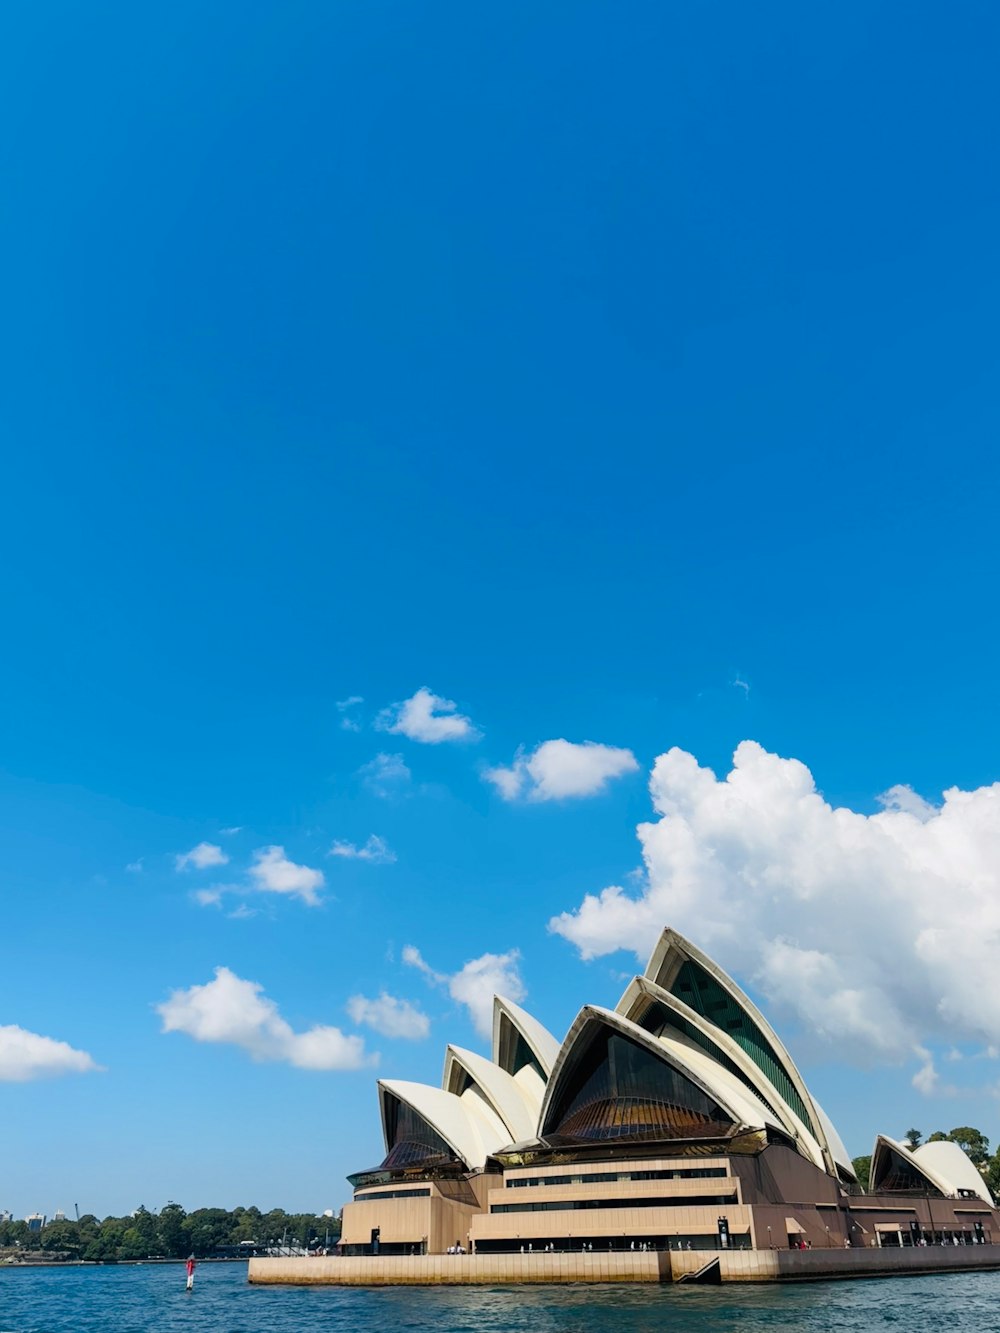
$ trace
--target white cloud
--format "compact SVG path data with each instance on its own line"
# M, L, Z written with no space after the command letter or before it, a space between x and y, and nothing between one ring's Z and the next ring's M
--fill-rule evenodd
M199 889L194 891L191 896L195 902L202 906L220 906L223 892L222 888L216 887L217 888Z
M224 836L234 836L238 834L242 831L243 826L229 826L220 829L219 833Z
M333 841L329 855L343 858L364 860L376 864L393 864L397 859L396 854L390 849L384 839L372 833L363 845L359 846L346 841Z
M125 869L127 873L142 873L144 868L143 863L144 858L141 857L136 860L126 864Z
M874 816L833 807L818 793L808 768L745 740L736 750L732 771L722 781L677 747L656 759L649 786L658 820L639 825L647 885L635 894L613 885L552 920L549 927L575 944L585 959L632 948L643 962L662 927L673 925L812 1032L823 1037L847 1058L907 1057L929 1040L995 1042L1000 1035L1000 992L995 984L997 948L1000 943L1000 783L968 792L950 789L939 808L892 790ZM934 1086L926 1062L918 1077L923 1088Z
M383 991L376 1000L360 995L352 996L347 1003L347 1010L354 1024L368 1026L385 1037L412 1040L424 1039L429 1035L430 1019L410 1002L390 995Z
M918 1048L917 1054L923 1059L923 1063L911 1081L912 1086L924 1096L932 1096L937 1090L940 1080L940 1076L935 1067L932 1054L924 1048Z
M384 799L388 799L399 794L410 783L411 771L405 763L401 754L390 754L381 752L370 761L357 770L366 788L374 794Z
M458 972L450 975L436 972L423 958L418 949L408 944L403 950L402 959L404 963L417 969L434 984L446 985L452 998L466 1007L477 1031L482 1037L489 1038L492 1032L493 996L498 993L517 1003L528 995L518 969L520 954L516 948L500 955L487 953L466 963Z
M188 852L175 856L175 866L178 871L182 871L191 866L200 869L227 864L230 857L217 845L202 841Z
M749 698L751 686L748 682L736 674L731 683L733 687L742 690L746 699Z
M97 1072L100 1068L88 1053L73 1048L65 1042L34 1033L15 1025L0 1025L0 1082L25 1082L73 1073Z
M344 1034L337 1027L318 1025L298 1034L281 1015L276 1004L265 996L259 983L242 979L225 967L217 967L213 981L173 992L166 1001L156 1006L164 1032L182 1032L200 1042L235 1045L248 1052L255 1060L283 1062L300 1068L318 1070L354 1070L373 1064L377 1058L366 1054L363 1038Z
M380 712L376 720L376 729L391 733L404 735L412 740L433 744L451 741L471 741L479 739L479 733L469 718L458 713L456 703L435 694L426 687L420 687L412 697L392 705Z
M591 796L601 792L613 778L638 770L638 763L630 750L591 742L573 743L563 739L554 739L541 743L532 754L518 753L511 768L497 767L486 770L484 777L496 787L504 799L510 801L522 796L537 801Z
M404 964L413 967L424 975L428 980L438 984L445 984L449 978L444 974L436 972L423 958L420 952L415 946L407 945L403 948L401 957Z
M906 784L897 784L876 797L877 802L886 810L912 815L922 822L926 822L938 812L938 808L923 798Z
M308 906L319 906L318 890L323 887L325 880L322 871L294 863L288 859L282 846L271 846L254 851L255 864L250 867L249 872L257 888L264 891L299 897Z

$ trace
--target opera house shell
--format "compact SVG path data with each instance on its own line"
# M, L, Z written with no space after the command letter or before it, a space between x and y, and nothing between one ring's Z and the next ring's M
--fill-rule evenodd
M1000 1240L1000 1216L978 1170L955 1143L935 1142L915 1150L880 1135L872 1155L870 1193L861 1192L845 1147L766 1018L730 977L686 939L668 928L661 936L644 973L631 981L614 1010L585 1004L561 1043L527 1012L499 995L494 1000L491 1058L448 1045L440 1087L385 1078L377 1084L386 1155L379 1165L350 1176L355 1196L343 1211L342 1252L351 1255L611 1249L741 1249L986 1243Z

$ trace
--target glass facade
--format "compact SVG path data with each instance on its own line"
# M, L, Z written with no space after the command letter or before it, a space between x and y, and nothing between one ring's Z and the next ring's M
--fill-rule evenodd
M684 962L671 988L671 993L713 1024L729 1034L750 1057L766 1076L792 1110L814 1134L819 1134L819 1129L813 1122L783 1063L756 1023L735 999L705 970L689 959Z
M738 1202L735 1192L717 1195L691 1196L646 1197L591 1199L582 1199L563 1201L536 1201L491 1205L490 1212L504 1214L530 1212L611 1209L673 1208L680 1207L734 1205Z
M644 1029L658 1036L672 1029L687 1037L716 1062L726 1069L754 1094L755 1098L780 1119L774 1106L765 1098L751 1078L714 1042L703 1032L682 1016L667 1009L655 1000L651 1000L648 1008L639 1023Z
M560 1092L550 1108L543 1134L547 1140L591 1141L723 1137L733 1130L732 1120L715 1101L669 1063L604 1024L592 1023L589 1038L579 1041L572 1065L563 1072Z
M544 1083L546 1076L530 1047L520 1032L506 1014L502 1014L500 1022L499 1063L502 1068L511 1075L515 1075L526 1066L532 1068Z
M899 1192L903 1191L935 1197L943 1197L940 1191L933 1187L928 1179L919 1171L914 1163L907 1160L893 1149L883 1148L876 1163L877 1171L871 1182L871 1192L875 1194L886 1192Z
M562 1186L566 1185L675 1179L708 1178L724 1178L730 1173L723 1167L707 1168L675 1168L626 1172L610 1171L548 1176L508 1177L504 1183L506 1188L549 1186Z
M386 1135L389 1151L381 1166L381 1170L393 1170L427 1163L456 1160L454 1151L429 1123L409 1106L390 1095L386 1099Z

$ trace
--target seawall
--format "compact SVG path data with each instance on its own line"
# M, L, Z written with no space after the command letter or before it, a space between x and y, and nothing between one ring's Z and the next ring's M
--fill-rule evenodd
M705 1251L457 1255L276 1258L250 1258L248 1278L251 1284L374 1286L399 1285L488 1285L524 1283L666 1283L698 1270L715 1257L719 1259L722 1282L804 1281L925 1274L952 1271L1000 1269L1000 1245L833 1250L752 1250L713 1254Z

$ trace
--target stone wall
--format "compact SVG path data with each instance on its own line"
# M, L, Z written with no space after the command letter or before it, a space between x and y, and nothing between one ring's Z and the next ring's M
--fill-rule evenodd
M1000 1268L1000 1245L977 1246L804 1251L764 1250L721 1253L697 1252L641 1252L534 1254L391 1256L365 1257L252 1258L249 1262L249 1281L254 1284L379 1286L386 1285L465 1285L513 1283L656 1283L674 1281L684 1274L697 1271L713 1258L719 1257L724 1282L798 1281L884 1276Z

